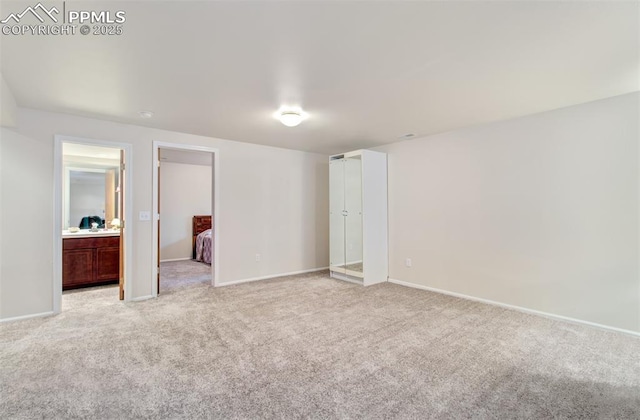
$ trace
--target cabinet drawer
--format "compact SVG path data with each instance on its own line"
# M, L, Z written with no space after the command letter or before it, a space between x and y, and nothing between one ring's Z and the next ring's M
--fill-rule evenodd
M85 238L67 238L63 239L63 250L81 249L90 248L115 247L119 247L120 240L119 236L111 236L109 237Z

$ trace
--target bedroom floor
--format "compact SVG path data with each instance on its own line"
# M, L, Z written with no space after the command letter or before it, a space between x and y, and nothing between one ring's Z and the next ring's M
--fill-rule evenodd
M149 301L123 303L114 299L109 288L64 295L65 312L56 316L0 325L0 418L499 418L640 418L640 338L552 320L447 296L386 283L366 288L329 278L326 271L218 288L202 283L172 289Z
M192 260L179 261L161 262L160 267L160 293L175 289L186 287L197 284L205 284L207 285L211 283L211 267L210 265Z

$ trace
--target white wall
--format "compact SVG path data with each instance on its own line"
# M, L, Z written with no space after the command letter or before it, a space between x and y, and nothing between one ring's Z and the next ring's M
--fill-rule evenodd
M212 167L208 166L166 162L161 162L160 171L160 246L160 260L187 259L192 258L192 219L194 215L210 215L212 199Z
M52 168L45 163L50 158L49 145L44 142L21 135L7 128L0 128L0 141L2 152L0 156L0 202L1 206L0 231L0 318L6 318L52 311L53 296L52 291L53 216L52 211Z
M17 109L18 109L15 98L12 92L1 73L0 74L0 126L10 128L15 128L17 121Z
M635 93L522 118L489 124L389 145L376 149L389 153L389 179L390 278L629 330L640 331L639 226L639 128L639 94ZM413 268L405 268L406 257L413 259Z
M7 135L13 147L5 148L5 130L2 131L2 171L11 177L2 176L2 209L4 217L2 231L2 298L15 306L2 306L2 318L52 310L52 253L53 233L50 228L41 229L43 224L50 226L53 222L53 141L56 134L133 144L133 215L152 209L152 141L210 146L220 149L220 283L249 278L328 266L328 158L321 155L192 135L69 115L20 108L18 115L19 135ZM134 220L127 223L133 237L132 298L149 296L152 289L152 222ZM30 249L29 255L38 255L37 259L29 258L29 263L18 266L16 262L27 257L23 249ZM4 268L14 255L18 258L12 262L13 269ZM30 217L31 213L38 213L37 224ZM260 262L255 261L255 253L263 254Z
M4 138L9 134L5 134L5 129L0 124L0 318L2 318L4 303L2 297L2 289L3 291L2 283L3 251L2 253L3 243L3 227L2 220L4 220L3 215L3 191L2 180L4 179L3 166L3 145L5 141Z

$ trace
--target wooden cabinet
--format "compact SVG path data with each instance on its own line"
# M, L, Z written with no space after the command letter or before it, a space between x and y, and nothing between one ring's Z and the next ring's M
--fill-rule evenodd
M63 238L63 290L110 283L117 283L119 279L119 249L120 239L117 235L107 237Z

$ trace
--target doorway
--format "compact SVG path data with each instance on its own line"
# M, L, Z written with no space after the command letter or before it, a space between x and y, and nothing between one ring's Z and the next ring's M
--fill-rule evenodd
M171 278L163 278L163 285L166 279L173 285L186 285L206 281L215 287L218 281L219 265L218 226L219 214L218 185L219 153L218 149L202 146L157 142L153 142L153 173L152 178L154 219L153 230L152 293L155 298L162 290L161 275L168 274ZM210 229L208 239L211 251L209 264L194 261L195 257L196 235L202 233L206 236L206 229ZM173 197L166 194L180 187L180 194ZM174 203L176 197L199 204L189 203ZM200 223L208 219L209 225L202 229ZM189 278L180 279L182 269Z
M97 140L56 136L54 147L54 271L53 279L54 314L62 310L62 292L68 293L72 290L86 290L100 286L109 286L107 293L113 292L113 299L130 300L131 287L129 283L131 268L127 261L131 261L131 236L125 228L127 220L131 220L131 210L127 203L131 201L131 177L126 175L131 172L131 145Z

